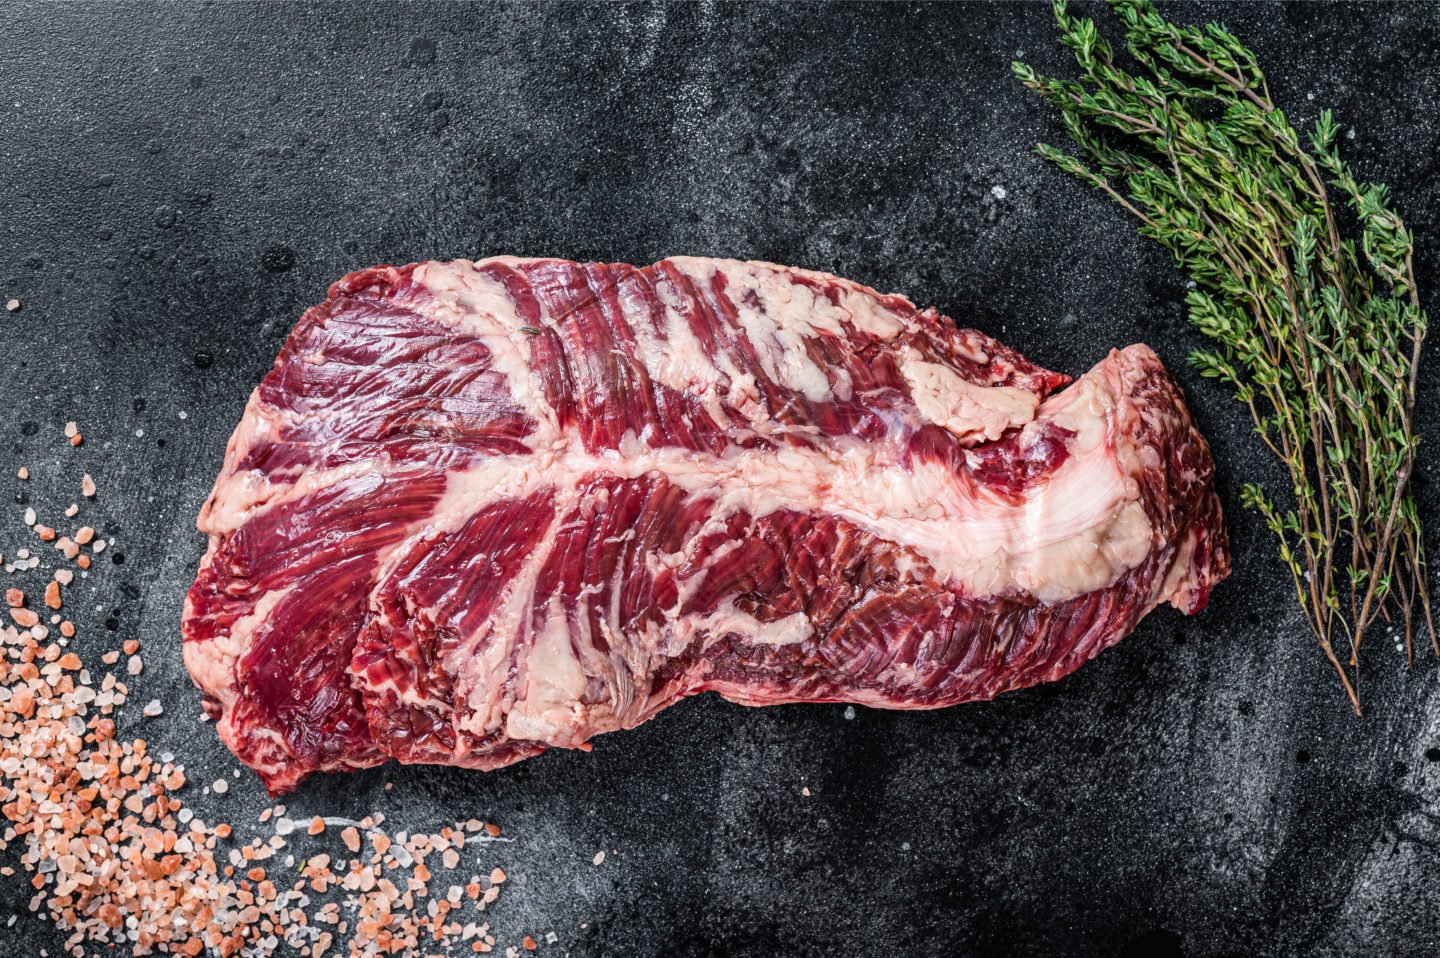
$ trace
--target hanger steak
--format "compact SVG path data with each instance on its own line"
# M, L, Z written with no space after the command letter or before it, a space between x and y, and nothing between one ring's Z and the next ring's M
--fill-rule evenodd
M198 524L211 542L185 606L185 661L226 744L279 794L314 772L368 767L392 759L490 769L643 722L680 698L710 690L739 703L844 702L899 709L939 708L1063 677L1124 636L1161 601L1193 614L1230 567L1210 452L1161 361L1143 344L1114 352L1077 380L1038 367L986 335L839 277L760 263L677 257L647 267L497 258L367 269L340 280L301 320L247 407Z

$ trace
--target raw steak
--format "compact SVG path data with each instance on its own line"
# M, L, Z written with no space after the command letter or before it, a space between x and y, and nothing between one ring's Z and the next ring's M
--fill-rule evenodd
M498 258L367 269L335 283L326 302L306 312L250 401L198 523L211 542L185 606L185 661L226 744L279 794L314 772L370 766L392 759L490 769L643 722L682 697L710 690L738 703L849 702L884 708L936 708L1060 678L1118 640L1160 601L1195 613L1229 566L1210 453L1159 359L1143 344L1114 352L1074 383L933 312L833 276L759 263L677 257L646 267Z

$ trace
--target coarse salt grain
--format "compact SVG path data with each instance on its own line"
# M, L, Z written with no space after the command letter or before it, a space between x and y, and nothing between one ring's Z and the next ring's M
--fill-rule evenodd
M606 852L602 849L596 853L592 860L594 866L598 866L602 864L606 857Z
M16 298L9 298L6 303L6 307L7 311L12 312L18 311L21 308L22 304L20 300Z
M385 816L375 813L361 823L377 852L369 863L333 861L327 850L315 849L306 866L306 880L292 886L260 865L286 844L281 837L239 839L221 854L215 844L232 836L230 824L207 825L175 795L187 778L170 753L154 756L144 740L119 737L111 713L126 702L130 690L109 671L96 689L78 654L40 644L49 634L39 623L23 632L0 625L0 813L12 826L0 833L0 852L21 833L27 836L20 861L33 874L31 910L48 914L57 926L72 933L66 948L77 956L138 948L148 953L267 956L288 944L311 958L318 958L339 941L352 958L453 949L462 938L484 953L497 947L489 926L456 920L466 893L477 910L496 901L505 872L495 868L483 893L478 878L429 891L425 857L438 851L447 868L458 864L464 829L499 835L499 827L474 820L428 835L399 833L395 845L378 828ZM74 580L70 570L57 570L46 588L47 599ZM132 639L123 643L131 675L140 672L139 644ZM345 847L358 855L361 834L343 818ZM11 614L33 615L19 589L8 595ZM344 889L346 913L338 901L311 900L331 889ZM158 698L145 705L144 714L154 718L163 713ZM66 638L75 634L73 622L53 616ZM38 565L39 559L22 550L15 566ZM229 785L222 776L206 791L224 795ZM101 656L110 666L119 661L119 650ZM294 867L295 856L285 854L286 868ZM95 494L87 474L85 492Z

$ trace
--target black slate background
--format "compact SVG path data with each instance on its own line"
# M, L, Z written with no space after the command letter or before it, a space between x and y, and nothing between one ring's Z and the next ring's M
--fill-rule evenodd
M472 815L502 822L512 843L483 849L512 876L491 917L504 945L556 931L543 953L585 955L1429 955L1439 950L1440 674L1428 654L1407 674L1385 640L1369 648L1366 719L1353 719L1296 617L1269 540L1235 500L1241 479L1277 476L1227 395L1187 372L1182 279L1115 209L1031 156L1036 138L1064 139L1053 117L1009 78L1011 57L1064 69L1045 8L1036 5L870 6L8 3L0 12L0 295L25 307L0 317L7 371L0 378L0 493L56 517L88 469L102 486L91 515L118 544L75 597L86 656L139 637L148 660L122 724L181 757L198 785L237 768L205 725L179 659L179 607L204 544L192 524L244 402L299 313L345 272L378 262L506 253L646 262L673 253L758 258L827 270L939 307L1053 367L1079 374L1113 346L1149 341L1180 375L1216 452L1236 549L1236 572L1198 619L1158 610L1124 643L1057 685L930 715L826 706L749 710L706 697L582 753L554 753L495 774L395 767L310 783L288 801L292 815L387 813L393 826L425 829ZM1425 5L1171 5L1175 17L1223 16L1260 53L1280 102L1299 121L1333 105L1361 173L1387 183L1421 240L1421 286L1439 287L1440 15ZM62 937L25 910L30 888L11 878L0 896L0 954L57 954ZM252 822L265 797L248 772L223 796L189 795L202 816ZM0 521L0 552L25 543L17 504ZM81 451L65 448L60 428L73 417L87 436ZM167 703L163 719L144 721L138 708L153 696ZM1434 521L1433 466L1416 479ZM1422 412L1435 407L1435 369L1423 379ZM23 488L12 473L24 461L37 476Z

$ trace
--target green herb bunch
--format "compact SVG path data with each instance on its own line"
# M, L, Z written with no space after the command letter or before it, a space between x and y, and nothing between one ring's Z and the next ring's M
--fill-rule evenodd
M1190 321L1214 344L1189 357L1201 375L1229 383L1254 420L1255 431L1288 469L1291 485L1282 492L1244 483L1241 501L1259 511L1276 537L1306 620L1359 715L1359 666L1362 641L1382 618L1403 624L1407 659L1413 664L1413 622L1422 617L1437 653L1420 522L1409 486L1418 439L1413 428L1417 365L1427 320L1419 304L1412 263L1414 239L1388 204L1386 188L1358 181L1335 147L1338 126L1327 110L1304 141L1273 101L1254 54L1220 23L1194 29L1169 22L1146 0L1109 0L1124 29L1133 72L1120 63L1092 20L1071 15L1062 0L1053 7L1063 43L1072 50L1083 74L1077 81L1044 77L1022 62L1012 64L1018 79L1058 109L1077 151L1073 156L1041 143L1038 154L1109 195L1140 221L1140 233L1163 244L1195 282L1187 298Z

